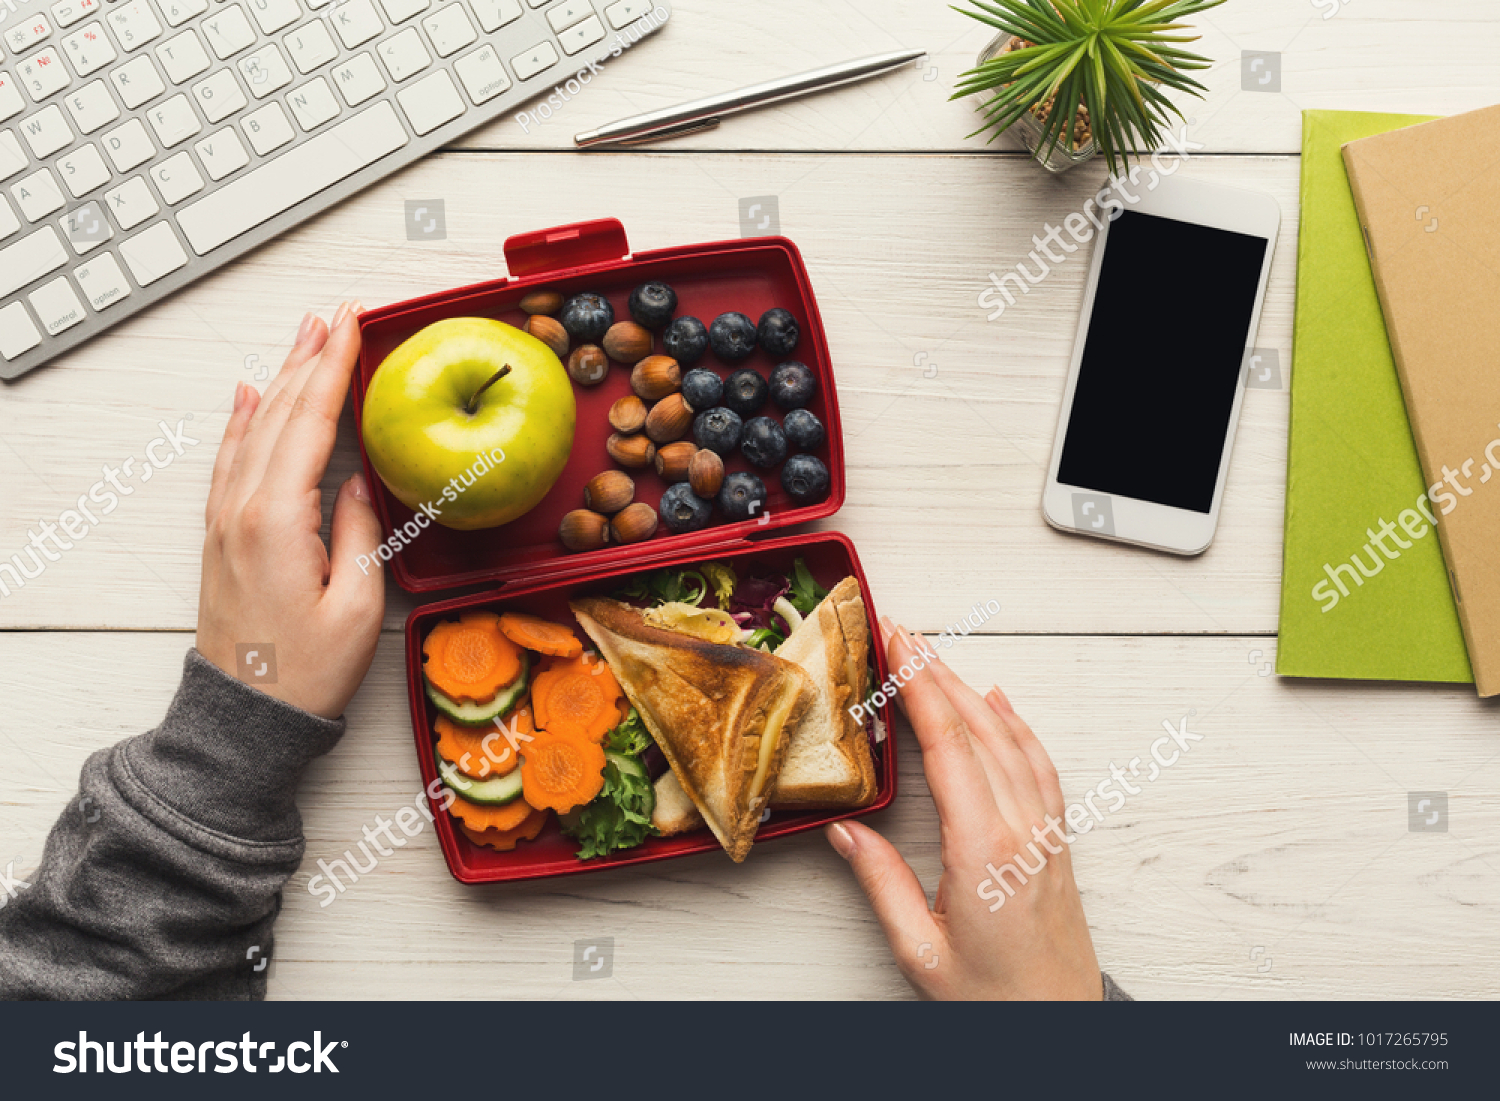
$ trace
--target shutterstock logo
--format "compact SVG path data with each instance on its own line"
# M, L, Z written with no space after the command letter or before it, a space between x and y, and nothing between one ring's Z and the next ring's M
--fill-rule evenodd
M334 1050L348 1048L348 1040L323 1042L321 1031L314 1031L311 1042L295 1041L288 1044L283 1055L276 1055L277 1041L255 1041L247 1030L239 1040L194 1042L164 1040L159 1030L150 1041L140 1031L133 1040L118 1041L120 1060L116 1063L116 1041L90 1041L87 1031L79 1031L77 1040L61 1041L54 1046L54 1074L93 1073L127 1074L133 1071L183 1074L204 1073L232 1074L238 1071L279 1073L285 1070L295 1073L341 1073L331 1057Z

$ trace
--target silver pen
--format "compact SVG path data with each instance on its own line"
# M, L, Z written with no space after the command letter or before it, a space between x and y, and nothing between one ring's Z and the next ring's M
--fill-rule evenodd
M633 145L713 129L726 116L882 75L913 62L927 53L923 50L907 50L858 59L692 101L672 107L637 115L576 136L575 143L584 148L606 144Z

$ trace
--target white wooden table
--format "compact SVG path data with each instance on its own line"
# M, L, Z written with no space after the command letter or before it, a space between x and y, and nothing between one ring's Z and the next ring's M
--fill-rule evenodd
M1203 742L1075 848L1077 871L1101 960L1132 993L1145 998L1494 997L1500 993L1500 722L1467 688L1287 682L1261 673L1276 647L1288 394L1250 391L1215 547L1191 561L1058 535L1037 507L1081 296L1084 263L1069 263L993 325L975 302L989 272L1013 267L1048 220L1057 224L1103 183L1100 164L1054 181L1004 142L984 147L970 106L946 96L988 38L986 29L932 0L762 0L752 5L679 0L672 22L530 135L509 118L392 179L0 394L0 558L20 549L26 528L64 508L100 476L185 415L204 441L139 491L41 577L0 602L1 862L32 868L89 752L159 722L193 636L205 491L235 382L282 358L301 315L358 295L368 307L502 274L507 235L598 216L620 217L636 250L737 236L742 197L777 196L781 229L805 251L835 354L849 455L849 505L830 523L855 539L882 608L912 628L936 632L992 598L1004 611L947 655L975 685L1001 684L1047 743L1074 798L1186 715ZM310 845L279 922L274 998L909 997L848 869L816 834L769 844L739 868L718 854L548 883L464 889L451 879L429 831L324 910L305 889L308 870L357 842L361 826L411 800L420 787L404 699L401 624L414 601L391 585L385 637L340 746L310 772L301 796ZM1330 108L1452 113L1500 101L1500 19L1492 0L1351 0L1331 19L1313 0L1234 0L1201 20L1210 94L1188 111L1199 143L1186 175L1270 191L1287 214L1260 340L1291 358L1301 109ZM720 130L642 152L579 155L570 135L623 115L831 61L908 46L932 50L927 66L731 122ZM909 731L901 730L902 795L877 819L933 891L940 871L935 814ZM1408 833L1407 793L1447 790L1452 816L1447 834ZM407 242L403 200L444 199L447 240ZM574 940L613 937L613 978L572 982ZM1282 53L1282 93L1241 90L1243 50ZM358 463L348 415L326 487L332 490ZM1143 340L1171 324L1166 308Z

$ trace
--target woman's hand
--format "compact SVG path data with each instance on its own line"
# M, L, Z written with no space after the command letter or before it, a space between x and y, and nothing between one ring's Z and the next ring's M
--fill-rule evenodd
M309 313L284 364L263 395L244 383L237 385L235 405L216 459L208 502L196 647L221 669L290 704L330 719L341 715L369 669L379 637L384 612L384 577L378 565L366 572L355 561L382 541L364 477L357 474L340 487L333 511L330 554L321 540L321 482L335 443L339 419L359 350L358 303L344 304L330 327ZM258 683L238 669L237 646L275 646L276 683Z
M1102 978L1072 871L1058 774L1044 748L997 687L981 699L925 646L919 651L911 634L881 619L891 668L916 668L899 697L921 745L924 767L940 818L943 873L932 909L916 876L895 848L875 831L853 822L832 824L827 831L832 845L851 865L879 919L901 970L921 995L939 999L1102 999Z

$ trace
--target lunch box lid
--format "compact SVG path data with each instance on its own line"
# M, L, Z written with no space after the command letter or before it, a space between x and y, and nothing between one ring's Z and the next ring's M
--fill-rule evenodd
M626 564L642 568L692 552L741 549L776 531L830 517L842 507L846 491L844 451L834 374L822 320L800 250L784 237L751 238L674 247L631 255L623 224L612 217L511 236L504 245L509 277L396 303L361 314L362 348L352 390L362 463L384 536L405 546L389 560L395 580L408 592L423 593L480 584L509 587L591 575ZM644 542L570 554L558 541L556 531L565 513L583 507L582 488L595 473L618 468L601 450L610 430L605 414L614 397L629 393L629 367L615 365L599 388L574 387L579 419L567 467L542 502L510 525L464 533L432 523L425 526L386 487L372 468L362 437L364 395L375 370L400 343L435 321L458 316L492 317L520 324L519 300L532 291L553 288L565 294L613 285L617 321L629 316L621 307L633 285L653 279L671 283L684 301L677 314L699 316L706 324L721 312L741 309L735 295L762 309L777 305L791 310L801 326L801 338L791 358L808 365L819 384L810 407L823 422L827 438L818 452L828 470L831 485L825 501L798 507L780 488L776 471L761 472L769 494L766 512L749 521L715 524L697 533L659 534ZM625 472L648 483L647 501L654 504L661 481L654 470ZM749 362L767 376L774 359L759 349ZM748 468L742 458L725 459L727 472ZM705 358L702 364L730 370L740 368Z

